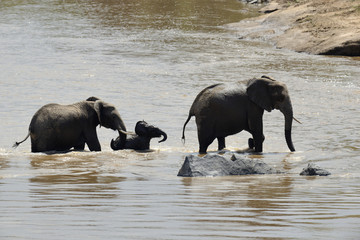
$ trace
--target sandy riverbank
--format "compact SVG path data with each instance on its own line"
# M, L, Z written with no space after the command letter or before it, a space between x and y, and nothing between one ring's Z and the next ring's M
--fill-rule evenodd
M275 44L276 47L290 49L299 52L304 52L312 54L355 56L360 56L360 0L275 0L260 10L263 14L258 17L244 20L237 23L229 24L229 27L237 29L240 38L265 40Z

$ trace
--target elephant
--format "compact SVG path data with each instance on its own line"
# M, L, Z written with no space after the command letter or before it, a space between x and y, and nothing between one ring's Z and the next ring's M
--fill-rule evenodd
M209 145L217 138L218 142L218 150L225 149L225 137L235 134L243 130L249 131L253 138L248 139L249 148L253 149L255 146L255 152L263 152L263 142L265 138L263 134L263 116L264 110L270 112L274 109L280 110L283 114L285 118L285 136L286 142L291 152L295 151L292 141L291 132L293 119L298 120L293 117L293 110L289 94L286 85L267 76L263 76L260 78L254 78L249 80L236 82L227 84L221 83L210 86L202 90L195 99L190 109L188 117L183 127L182 139L185 143L185 127L193 115L196 119L199 148L199 154L205 154Z
M29 126L28 134L23 141L17 142L13 145L16 147L26 140L30 135L31 141L31 152L37 152L60 151L67 151L73 148L75 150L84 150L86 143L90 151L101 151L101 146L98 139L96 129L98 125L114 130L118 130L120 138L122 142L126 142L126 128L123 121L114 105L105 102L96 97L91 97L84 101L68 105L62 105L54 103L45 105L38 110L33 116Z
M167 137L167 134L163 131L158 128L148 124L147 122L143 121L139 121L136 123L135 130L135 134L131 134L133 135L129 138L125 140L127 141L124 143L120 136L115 140L111 140L111 148L114 150L128 149L141 150L148 150L150 147L150 140L155 137L164 137L158 142L160 143L166 141Z

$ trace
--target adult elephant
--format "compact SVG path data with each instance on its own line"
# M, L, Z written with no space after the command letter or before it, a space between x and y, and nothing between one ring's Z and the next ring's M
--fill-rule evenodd
M135 129L135 133L137 134L134 134L124 142L123 141L120 136L115 140L111 140L111 148L114 150L130 149L139 150L148 150L150 147L150 142L152 138L158 137L162 137L162 139L158 142L160 143L166 141L167 137L166 133L160 129L154 126L148 124L147 122L143 121L138 121L136 124Z
M117 110L114 105L105 102L96 97L91 97L86 100L70 105L48 104L40 108L34 115L29 126L29 133L23 141L14 143L14 148L23 142L30 136L31 138L31 152L62 151L66 151L73 148L76 150L83 150L86 143L90 151L101 151L101 147L97 135L96 128L98 125L115 130L119 131L120 137L125 143L126 139L126 128Z
M239 132L245 130L252 134L253 138L249 138L249 148L255 148L255 152L262 152L263 148L262 144L265 138L263 134L263 117L264 109L270 113L273 109L278 109L284 114L285 120L285 138L290 151L295 151L292 141L291 134L293 115L292 105L286 85L267 76L263 76L260 78L251 79L246 81L241 81L230 84L217 84L207 87L198 94L191 107L188 118L185 123L183 129L183 140L185 140L185 128L191 117L195 116L196 120L199 146L199 153L206 153L209 145L217 138L219 151L225 147L225 137Z

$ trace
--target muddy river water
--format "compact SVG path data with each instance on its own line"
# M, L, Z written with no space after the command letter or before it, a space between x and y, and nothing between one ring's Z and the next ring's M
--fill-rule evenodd
M0 239L348 239L358 239L360 235L360 62L355 59L314 56L277 49L270 44L239 39L236 32L224 26L255 14L257 9L246 7L236 0L154 0L38 0L28 1L12 0L0 2ZM293 140L296 152L290 153L285 143L283 115L278 111L264 113L264 154L248 156L261 159L287 174L220 177L184 178L176 176L186 155L196 153L198 149L195 120L188 123L185 144L181 143L181 130L191 104L198 92L210 84L248 79L265 74L286 83L291 96L295 115L303 124L293 123ZM169 135L165 143L151 142L152 152L112 151L109 145L111 139L117 136L116 132L102 127L97 129L103 152L94 153L89 151L50 155L30 153L30 140L13 150L11 144L25 137L32 115L44 104L52 102L68 104L83 100L93 95L116 105L128 129L133 130L136 122L143 119L163 129ZM332 172L329 177L307 177L298 175L310 161ZM227 148L231 151L246 148L249 134L242 132L227 138ZM215 151L217 146L214 142L208 149Z

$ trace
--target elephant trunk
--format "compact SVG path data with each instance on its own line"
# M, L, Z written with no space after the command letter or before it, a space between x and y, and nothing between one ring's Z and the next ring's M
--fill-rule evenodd
M294 152L295 150L292 140L291 129L292 119L293 119L292 117L288 118L290 117L285 117L285 124L286 125L284 126L290 125L290 128L288 129L285 127L285 136L286 142L288 147L291 152Z
M295 150L294 146L292 142L292 135L291 135L293 116L293 112L291 103L290 98L289 98L285 99L284 104L278 108L284 114L285 120L285 136L286 142L288 147L291 152L294 152Z
M160 130L160 133L162 137L163 135L163 139L159 141L159 143L163 142L167 140L167 134L164 132Z
M125 146L127 135L121 131L119 129L119 137L115 140L115 144L112 139L111 142L111 146L113 150L116 150L123 149ZM113 148L114 145L116 149Z
M111 147L114 151L115 150L123 149L125 145L128 132L126 132L126 128L122 120L120 118L119 124L117 129L119 134L119 136L116 140L115 143L112 139L111 142Z

